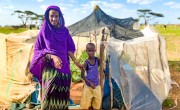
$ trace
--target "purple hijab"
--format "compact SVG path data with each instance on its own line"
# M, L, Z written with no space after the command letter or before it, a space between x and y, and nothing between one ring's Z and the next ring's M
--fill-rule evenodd
M47 53L56 55L57 56L61 58L62 62L62 68L60 69L55 68L55 67L52 60L50 62L50 66L53 67L58 70L58 71L66 74L70 74L70 66L68 54L68 51L75 52L75 46L72 38L68 30L65 26L64 19L59 7L57 6L49 6L46 11L44 17L45 15L45 20L36 40L34 48L34 55L30 65L30 72L39 80L40 84L42 79L42 74L43 70L46 65L45 56ZM49 20L49 12L51 9L55 10L59 12L59 22L60 28L58 28L52 25L51 24Z

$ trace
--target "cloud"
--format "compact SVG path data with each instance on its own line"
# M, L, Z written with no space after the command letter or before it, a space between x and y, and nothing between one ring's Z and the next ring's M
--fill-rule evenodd
M166 6L171 6L175 4L175 2L167 2L163 4Z
M43 2L45 0L37 0L37 2Z
M78 3L78 0L70 0L71 3Z
M41 9L46 10L49 5L41 5L40 7Z
M6 16L7 15L11 15L11 14L13 11L14 10L14 6L12 5L2 5L4 6L0 5L0 12L1 18L4 14Z
M0 0L0 2L11 2L11 0Z
M60 7L60 9L63 13L67 8L65 7Z
M146 5L151 3L155 1L156 0L127 0L127 3L131 3L135 4Z
M115 9L120 9L124 7L126 7L122 4L118 3L114 3L102 2L102 5L105 7Z
M5 1L2 0L0 0L0 14L5 14L3 15L8 14L13 12L11 11L15 8L14 7L12 4L11 2L10 4L11 0L3 0ZM2 1L4 2L1 3L1 1ZM1 17L2 17L2 16L1 15Z
M74 4L68 3L69 4L61 3L60 2L59 6L62 12L63 10L63 12L68 9L72 9L74 6Z
M84 4L81 5L84 11L85 10L89 11L89 10L93 8L91 7L95 7L93 6L97 5L101 6L110 11L113 9L120 9L125 7L123 4L119 3L114 3L103 1L95 0L97 1L89 1L88 3Z
M0 10L0 15L4 13L2 12L4 11Z
M13 9L15 7L11 5L7 5L9 6L5 6L2 8L7 9Z
M89 6L91 7L89 8L96 6L94 5L98 5L102 4L102 1L90 1L86 4Z
M180 8L180 3L172 2L168 2L164 3L165 6L169 6L171 8L175 8L173 9L177 8L176 9Z
M78 12L82 10L80 8L76 8L71 10L74 12Z
M75 5L68 3L69 4L61 3L60 3L59 6L62 7L73 7Z

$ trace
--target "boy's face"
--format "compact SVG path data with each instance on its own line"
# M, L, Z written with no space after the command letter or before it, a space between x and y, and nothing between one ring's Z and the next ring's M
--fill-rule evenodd
M94 45L87 45L86 47L86 51L89 57L94 57L96 50Z
M58 11L52 10L50 10L49 13L49 20L52 25L57 26L59 21L59 15Z

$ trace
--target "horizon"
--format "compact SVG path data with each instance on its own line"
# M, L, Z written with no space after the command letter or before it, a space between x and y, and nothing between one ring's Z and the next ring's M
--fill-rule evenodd
M164 15L164 17L158 17L150 21L149 20L149 24L156 24L154 23L163 24L180 24L180 20L177 18L180 17L179 11L180 7L180 1L174 0L120 0L122 1L116 0L58 0L60 1L52 0L51 1L45 0L0 0L0 8L1 6L0 13L0 26L21 25L22 23L20 19L19 19L17 15L11 15L15 10L26 11L30 11L43 15L46 9L49 5L55 5L59 6L64 16L65 21L66 25L67 26L71 25L83 19L93 12L95 4L96 5L98 5L106 14L116 18L124 19L125 18L131 17L135 19L139 18L138 17L137 10L140 9L149 9L153 12L156 13L160 13ZM144 20L141 18L139 22L139 24L143 24Z

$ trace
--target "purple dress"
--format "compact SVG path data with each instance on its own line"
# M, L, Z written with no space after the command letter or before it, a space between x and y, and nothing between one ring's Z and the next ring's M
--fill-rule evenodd
M36 42L34 48L34 55L32 61L30 65L30 71L39 81L42 87L42 109L45 110L59 110L68 109L68 104L70 85L71 79L70 64L68 55L68 51L75 52L75 46L72 38L69 33L68 29L65 27L64 23L64 19L61 12L59 7L55 6L49 6L46 11L45 14L45 19L42 27L36 40ZM49 18L49 12L51 9L55 10L59 12L60 20L59 19L60 28L55 27L50 23ZM62 60L62 68L60 69L55 68L53 61L51 60L47 62L45 57L47 53L56 55L57 56Z

